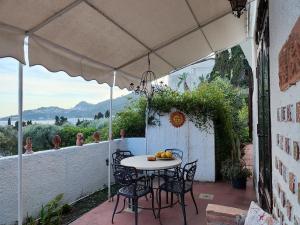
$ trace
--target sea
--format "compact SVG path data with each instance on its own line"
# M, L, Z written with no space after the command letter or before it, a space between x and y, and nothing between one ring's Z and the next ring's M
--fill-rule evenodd
M32 120L32 123L35 124L54 124L55 122L55 120ZM93 120L93 118L68 118L68 122L72 124L76 124L78 119L83 120ZM7 125L7 121L4 121L0 120L0 126L5 126ZM12 120L11 123L13 125L14 125L16 121Z

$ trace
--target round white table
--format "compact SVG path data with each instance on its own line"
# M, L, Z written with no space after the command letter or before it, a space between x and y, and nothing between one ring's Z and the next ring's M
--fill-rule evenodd
M147 157L151 155L138 155L140 156L135 156L126 158L120 161L121 165L130 167L134 167L139 170L148 171L152 171L168 169L178 167L182 162L182 160L176 158L172 160L163 160L149 161L148 162Z

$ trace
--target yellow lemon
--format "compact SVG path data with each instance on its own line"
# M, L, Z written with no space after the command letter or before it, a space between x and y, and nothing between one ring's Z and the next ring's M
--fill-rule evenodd
M162 157L161 156L161 152L158 152L154 155L158 158Z
M167 158L172 158L172 152L168 151L165 153Z

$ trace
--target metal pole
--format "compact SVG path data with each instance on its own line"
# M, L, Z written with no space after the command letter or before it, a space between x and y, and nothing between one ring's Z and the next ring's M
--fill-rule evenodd
M110 88L110 110L109 127L109 145L108 162L108 196L109 202L111 199L111 157L112 139L112 108L113 94L113 90L115 83L116 75L116 71L114 71L113 79L113 83L111 87Z
M22 190L22 163L23 143L22 123L23 117L23 66L19 61L19 72L18 93L18 112L19 116L18 127L18 225L22 225L23 219L23 211Z
M147 99L146 111L145 114L146 112L145 119L145 143L146 151L146 155L148 155L148 143L147 139L148 127L148 123L149 111L148 113L149 102L148 102L149 100Z

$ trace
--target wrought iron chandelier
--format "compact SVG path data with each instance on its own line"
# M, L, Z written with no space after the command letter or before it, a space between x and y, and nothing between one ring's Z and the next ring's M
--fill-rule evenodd
M240 18L240 17L246 9L247 0L229 0L230 2L233 14L238 18Z
M138 86L135 86L134 83L131 83L128 90L133 91L137 94L143 96L145 96L148 100L152 98L154 94L159 92L163 91L166 86L167 85L164 85L163 81L159 82L159 85L155 74L150 68L150 64L151 64L150 60L150 56L148 52L148 67L147 71L143 72L141 78L140 82Z

